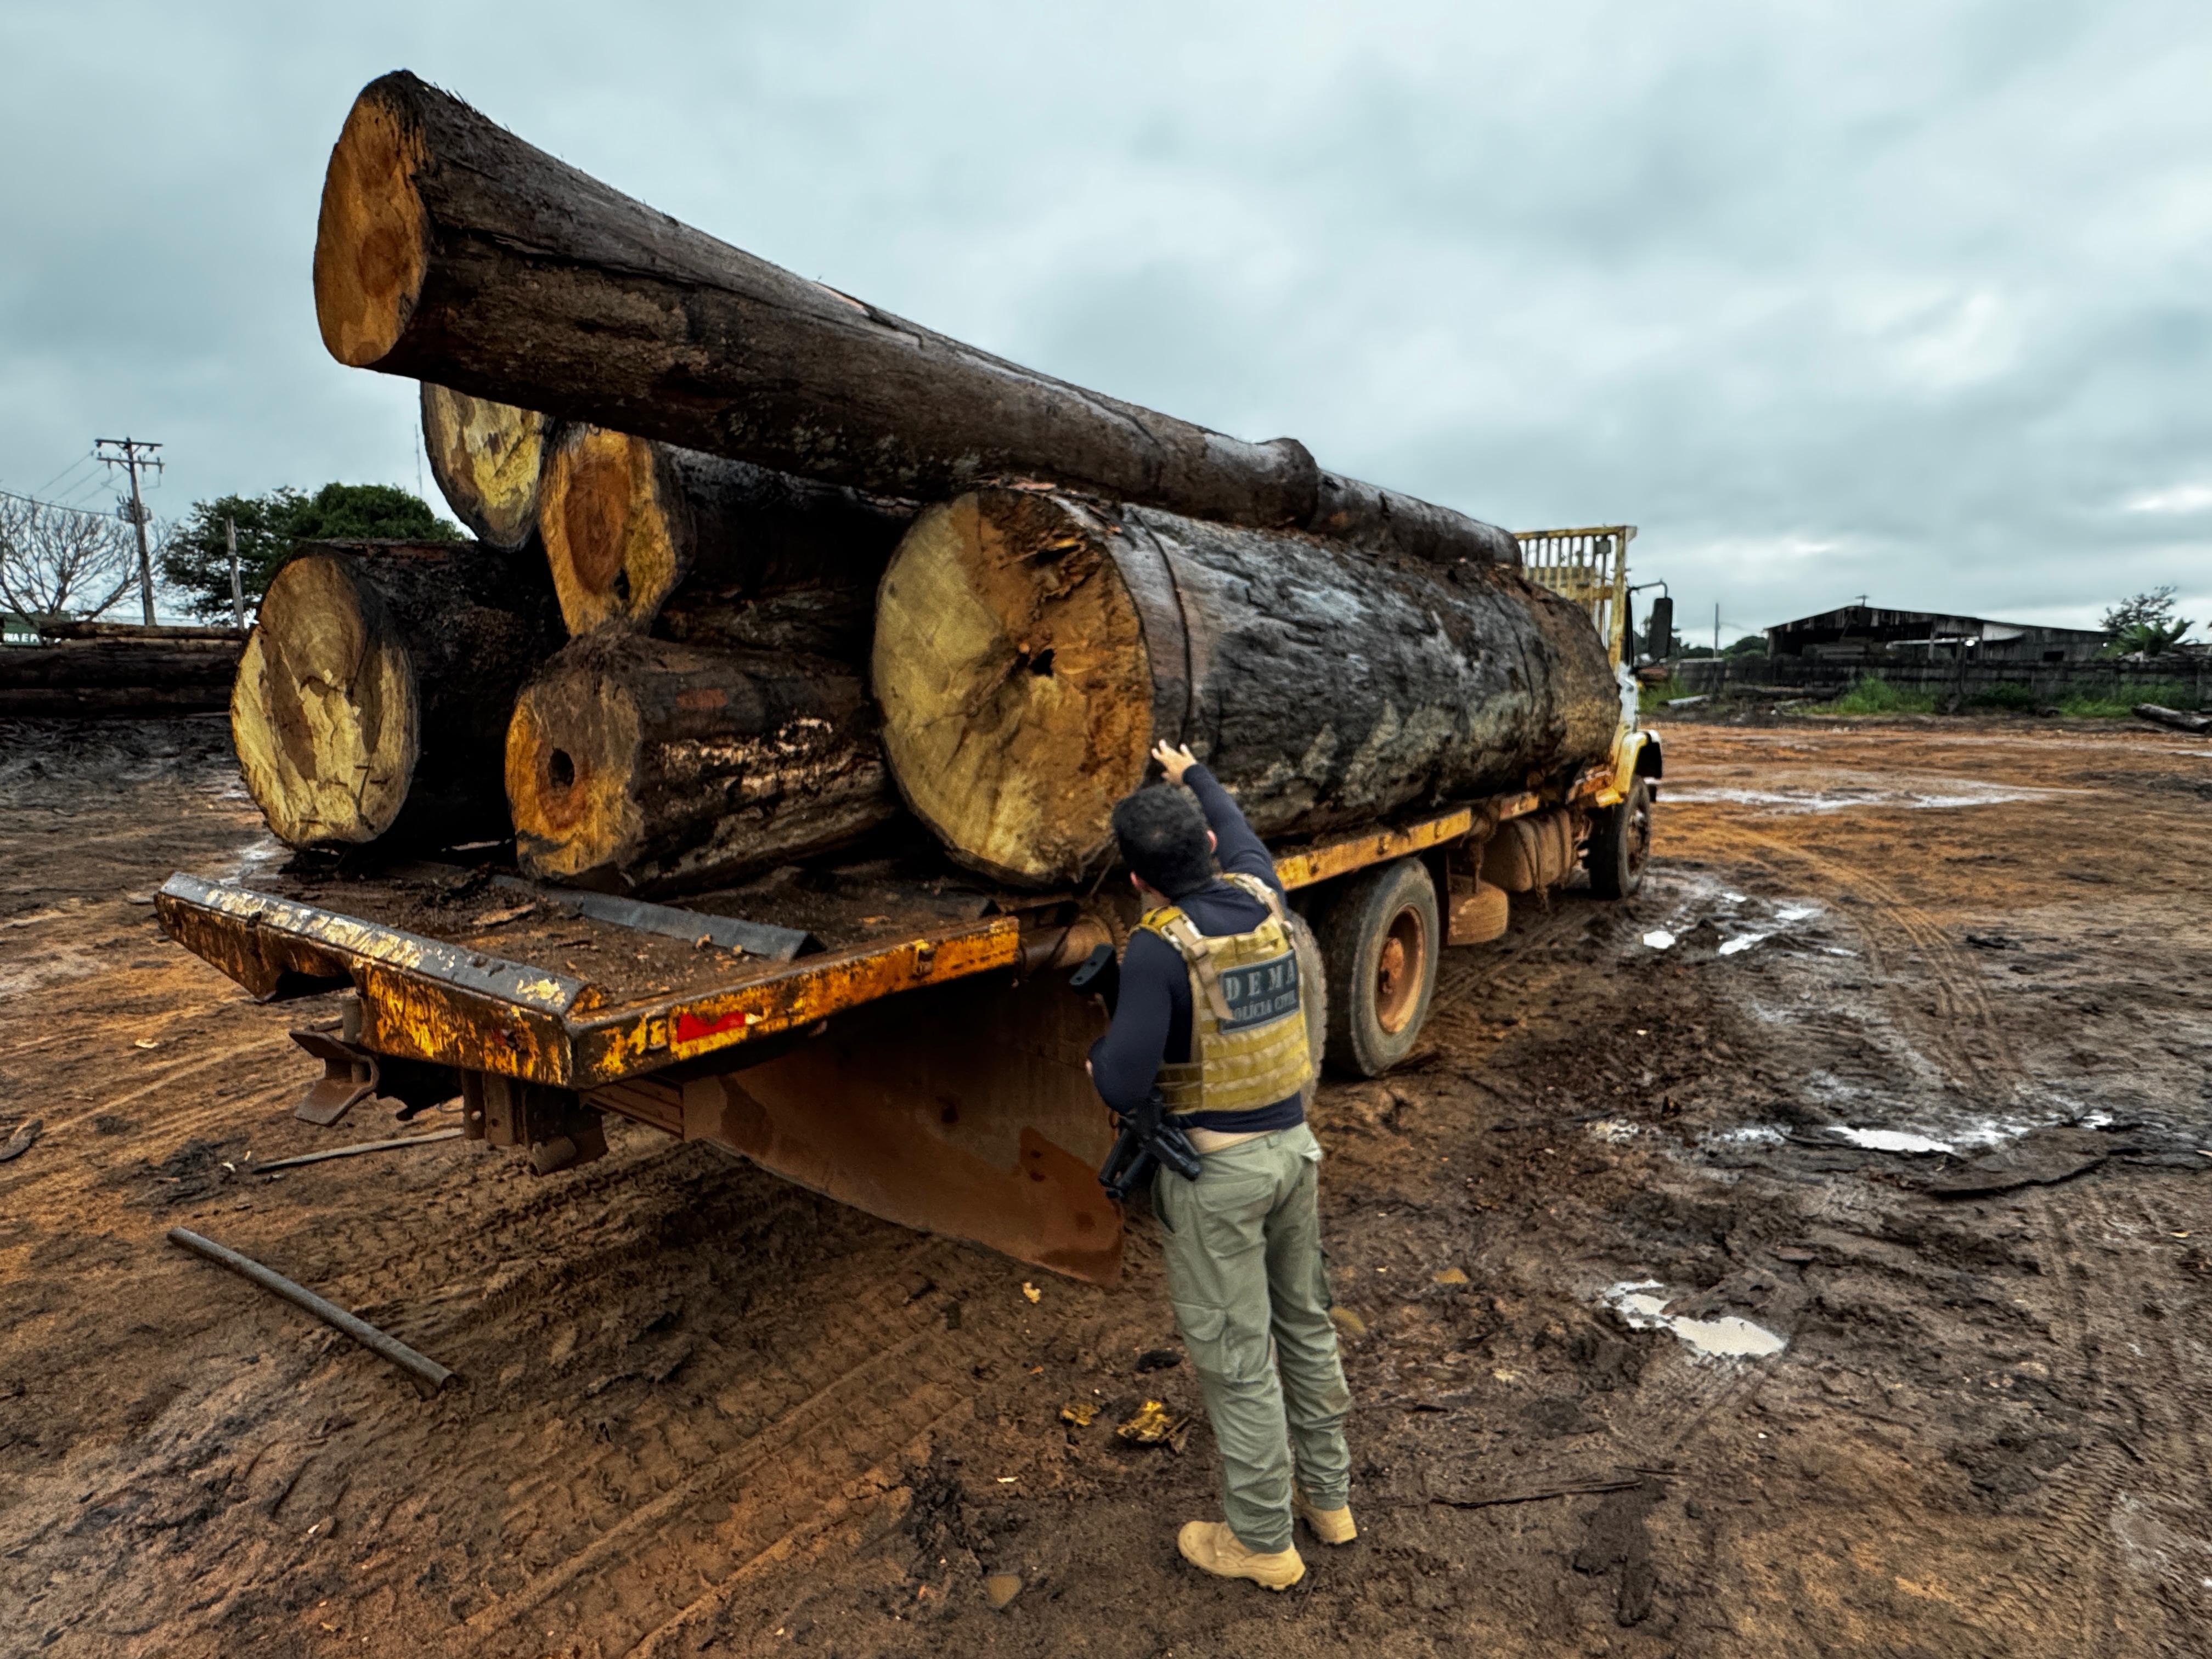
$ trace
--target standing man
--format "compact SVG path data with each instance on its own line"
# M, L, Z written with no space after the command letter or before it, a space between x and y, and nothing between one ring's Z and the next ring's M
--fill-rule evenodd
M1317 1219L1318 1144L1304 1121L1304 1092L1314 1068L1282 887L1268 854L1226 792L1187 748L1160 744L1153 751L1169 781L1134 791L1112 813L1120 853L1147 908L1124 954L1115 1017L1090 1055L1095 1086L1117 1115L1135 1111L1157 1090L1202 1158L1203 1175L1193 1182L1162 1169L1153 1188L1176 1320L1197 1373L1224 1465L1225 1522L1190 1522L1179 1534L1180 1552L1201 1570L1282 1590L1306 1571L1292 1538L1295 1516L1326 1544L1348 1544L1357 1534L1348 1506L1347 1391L1340 1361Z

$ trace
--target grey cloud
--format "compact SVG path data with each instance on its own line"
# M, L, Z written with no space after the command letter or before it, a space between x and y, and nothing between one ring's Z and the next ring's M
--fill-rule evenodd
M1752 627L1869 591L1894 603L2087 621L2119 592L2169 580L2212 612L2212 510L2130 511L2130 501L2211 480L2212 15L2198 3L1634 4L1307 6L649 5L621 15L553 0L530 10L396 0L369 15L278 6L119 7L91 27L79 8L18 5L0 20L0 46L18 78L0 115L0 207L9 229L0 286L0 486L30 488L124 426L171 444L164 507L218 491L345 477L416 483L407 388L331 364L316 338L306 273L323 156L358 85L401 64L449 87L544 148L742 246L1037 367L1251 436L1300 435L1329 464L1511 524L1634 520L1640 574L1668 577L1684 611Z

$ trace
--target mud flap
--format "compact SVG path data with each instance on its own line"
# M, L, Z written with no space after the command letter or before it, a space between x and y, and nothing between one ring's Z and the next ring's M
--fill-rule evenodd
M980 1243L1024 1262L1103 1285L1119 1277L1121 1213L1101 1192L1095 1173L1113 1144L1109 1120L1083 1067L1090 1044L1105 1028L1095 1000L1071 992L1052 974L1010 989L998 975L891 998L839 1015L828 1036L757 1066L690 1079L684 1086L684 1138L712 1140L834 1200L902 1224Z

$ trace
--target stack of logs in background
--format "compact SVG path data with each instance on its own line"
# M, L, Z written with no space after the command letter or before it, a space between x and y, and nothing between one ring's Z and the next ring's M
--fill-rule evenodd
M523 870L540 878L649 893L693 891L864 842L946 853L995 880L1050 888L1094 875L1110 852L1110 805L1142 781L1155 739L1192 743L1267 836L1307 834L1561 775L1608 751L1620 703L1604 648L1583 612L1522 577L1510 535L1461 514L1324 471L1295 440L1252 445L1024 370L782 270L620 196L404 72L363 90L330 158L314 266L325 343L342 362L420 381L425 441L440 486L474 543L305 547L274 578L239 669L232 720L246 779L277 836L297 847L427 848L512 835Z

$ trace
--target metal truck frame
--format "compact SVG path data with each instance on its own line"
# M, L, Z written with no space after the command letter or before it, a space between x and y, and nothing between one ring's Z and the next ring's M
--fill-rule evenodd
M919 877L874 864L834 866L800 877L784 894L745 891L746 921L715 914L712 895L683 908L539 888L456 865L404 865L369 878L273 877L254 888L173 875L155 898L164 933L265 1001L343 990L339 1027L294 1033L325 1068L299 1113L321 1123L380 1095L422 1106L461 1096L466 1135L526 1152L540 1174L601 1155L606 1111L685 1140L706 1140L841 1201L901 1224L979 1242L1036 1266L1101 1284L1118 1277L1122 1217L1095 1179L1112 1133L1083 1063L1105 1019L1097 1000L1067 988L1065 971L1129 932L1136 906L1126 884L1042 896L989 889L956 872ZM1404 1059L1418 1041L1443 947L1493 939L1506 930L1509 895L1559 886L1585 865L1600 896L1623 896L1640 882L1662 757L1656 733L1640 729L1625 675L1622 722L1608 759L1559 782L1278 849L1277 869L1331 963L1328 1056L1340 1069L1372 1076ZM1589 607L1620 662L1626 643L1626 527L1522 534L1529 574ZM487 897L501 908L459 915Z

